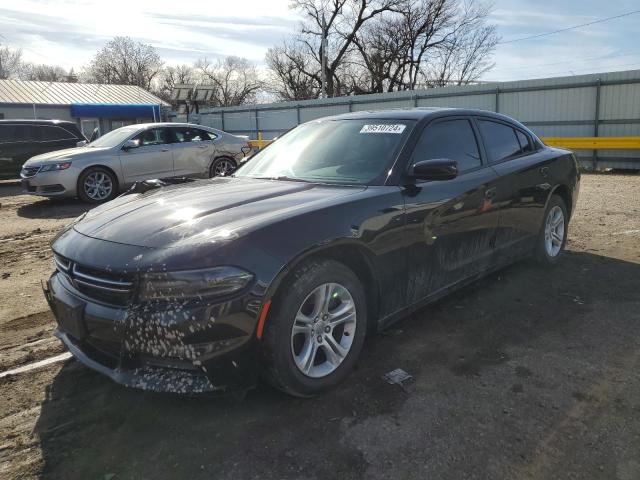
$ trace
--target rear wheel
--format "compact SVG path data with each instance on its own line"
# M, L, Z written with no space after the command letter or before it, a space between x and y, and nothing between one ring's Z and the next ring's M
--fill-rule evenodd
M266 366L263 373L266 380L277 388L296 396L308 397L327 391L341 382L354 366L363 344L366 331L366 305L363 289L357 276L343 264L330 260L308 262L300 267L281 287L283 294L277 295L264 334L263 343Z
M561 197L553 195L548 203L540 233L538 237L536 248L536 257L539 262L546 264L552 264L557 261L566 244L568 220L567 209L565 203Z
M210 177L223 176L227 175L233 171L236 167L236 163L231 159L226 157L222 157L216 159L211 166L209 175Z
M77 194L82 201L89 203L101 203L114 199L118 192L117 180L112 172L102 167L91 167L84 171L80 176L78 183Z

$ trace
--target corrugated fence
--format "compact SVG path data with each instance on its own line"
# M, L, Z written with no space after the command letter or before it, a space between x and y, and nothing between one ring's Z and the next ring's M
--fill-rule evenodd
M541 137L607 137L640 136L640 70L508 82L356 96L201 110L199 115L171 115L174 121L188 121L255 138L260 134L265 139L273 138L301 123L326 116L355 111L419 107L447 107L476 108L503 113L519 120ZM640 168L640 150L575 150L583 164L587 168Z

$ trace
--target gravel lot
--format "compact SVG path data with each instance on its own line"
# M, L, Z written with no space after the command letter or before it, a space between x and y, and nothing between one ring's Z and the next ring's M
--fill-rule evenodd
M0 478L327 478L505 479L564 478L640 479L640 175L583 175L578 208L571 225L567 252L560 264L548 270L528 261L509 267L405 319L384 334L369 339L356 372L338 390L315 400L292 399L261 386L240 403L229 399L160 395L123 388L72 360L0 379ZM17 187L0 185L0 371L61 353L62 349L51 336L53 321L40 290L40 283L53 269L48 244L55 232L87 207L74 201L56 202L20 195ZM380 375L400 367L415 377L404 389L383 382Z

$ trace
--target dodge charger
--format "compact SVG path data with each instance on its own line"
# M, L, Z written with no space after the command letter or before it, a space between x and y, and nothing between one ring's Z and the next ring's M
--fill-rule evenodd
M353 370L366 338L438 298L511 263L532 256L544 264L556 263L566 243L568 225L579 192L579 172L572 152L546 146L524 125L506 116L485 111L444 108L350 113L309 122L294 128L228 176L131 192L87 212L58 234L52 244L56 268L44 291L58 323L56 335L79 361L126 386L173 392L247 391L261 378L285 392L304 397L320 394L340 383Z

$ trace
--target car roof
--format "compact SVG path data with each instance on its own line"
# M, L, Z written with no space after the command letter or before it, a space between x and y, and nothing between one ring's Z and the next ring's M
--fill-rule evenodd
M514 119L498 113L490 111L478 109L467 109L448 107L415 107L413 108L403 108L383 110L351 112L327 117L324 119L359 119L412 120L422 120L426 118L456 115L469 115L491 117L503 120L518 123Z
M76 125L76 123L71 121L63 120L56 120L34 119L0 119L0 124L14 124L37 125L57 125L61 124L68 125Z
M143 128L154 127L185 127L198 128L211 129L211 127L206 127L208 126L192 123L165 122L149 122L151 123L146 123L127 125L129 127L139 127Z

